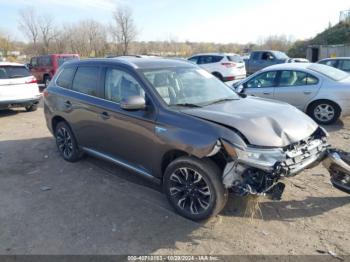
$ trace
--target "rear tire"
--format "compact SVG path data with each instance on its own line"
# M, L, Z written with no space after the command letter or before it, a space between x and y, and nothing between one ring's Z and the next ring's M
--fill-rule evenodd
M26 111L28 112L32 112L37 110L38 106L37 104L33 104L29 106L25 106Z
M315 102L310 105L307 112L309 116L315 120L318 124L325 125L329 125L334 123L339 119L341 112L341 110L339 106L335 103L331 101L325 100L320 100Z
M213 72L212 75L213 75L221 81L223 82L223 77L220 73L216 72Z
M63 121L57 124L55 130L56 145L61 156L67 161L71 162L75 162L81 159L83 155L82 151L79 148L77 142L73 133L71 129L67 123Z
M215 163L208 159L201 159L201 160L188 156L178 158L172 162L170 164L166 169L163 180L164 190L170 203L177 212L184 217L196 221L207 219L218 214L224 207L227 201L228 193L222 182L220 170Z

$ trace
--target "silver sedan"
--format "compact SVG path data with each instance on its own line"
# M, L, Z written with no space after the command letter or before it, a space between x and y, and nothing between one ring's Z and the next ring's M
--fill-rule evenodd
M268 67L235 84L234 87L237 92L255 96L283 101L288 103L307 113L311 117L320 124L329 124L333 123L341 116L350 115L350 75L340 70L325 65L306 63L294 63L290 64L279 64Z

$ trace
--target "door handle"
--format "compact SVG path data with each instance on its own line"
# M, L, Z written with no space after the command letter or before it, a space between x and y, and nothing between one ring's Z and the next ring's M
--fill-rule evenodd
M72 105L70 101L68 100L64 103L65 105L65 107L69 109L70 107L71 109Z
M303 93L306 95L308 95L312 93L311 91L304 91Z
M268 92L263 92L264 95L270 95L272 93Z
M100 115L100 117L104 120L106 120L110 118L110 114L109 116L108 112L102 112Z

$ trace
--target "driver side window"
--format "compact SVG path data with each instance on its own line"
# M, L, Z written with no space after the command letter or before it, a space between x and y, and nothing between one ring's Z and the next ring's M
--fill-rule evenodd
M116 69L107 69L105 80L105 99L118 103L124 98L132 96L140 96L145 97L145 93L143 89L137 81L129 74L123 71Z
M260 88L273 87L276 85L276 81L277 71L268 71L270 72L265 72L260 74L247 82L246 85L247 88Z

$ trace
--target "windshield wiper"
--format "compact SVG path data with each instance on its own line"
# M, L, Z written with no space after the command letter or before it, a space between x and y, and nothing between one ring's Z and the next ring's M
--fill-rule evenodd
M231 101L236 100L238 99L232 98L222 98L224 99L219 99L211 102L207 105L216 104L217 103Z
M177 103L179 104L174 104L171 106L177 106L188 107L195 108L202 107L200 106L195 104L187 103Z

